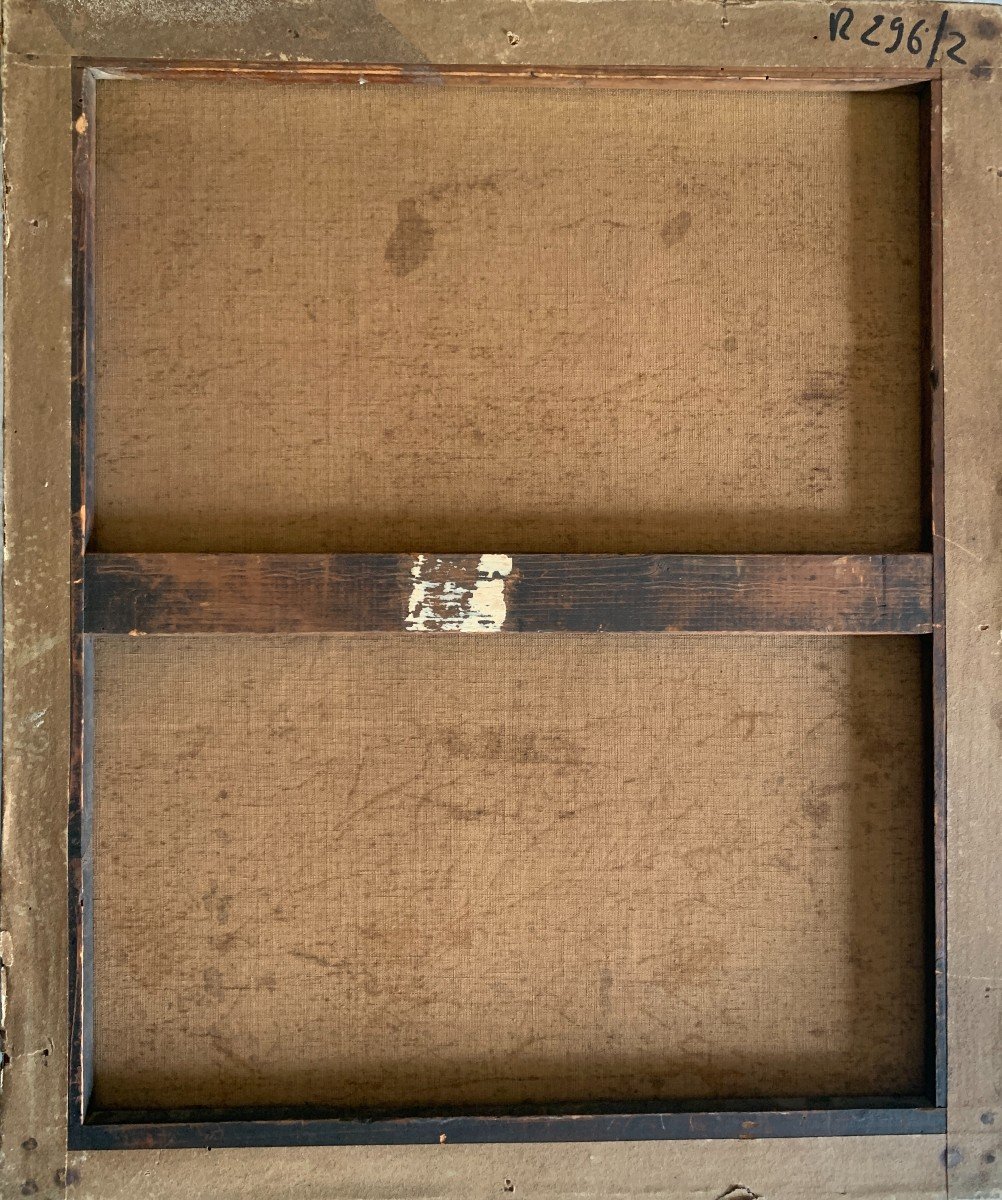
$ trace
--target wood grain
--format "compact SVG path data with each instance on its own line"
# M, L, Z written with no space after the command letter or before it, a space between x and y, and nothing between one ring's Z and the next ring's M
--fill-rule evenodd
M513 632L809 632L859 634L924 634L932 630L930 554L837 556L793 555L539 555L512 555L504 589L503 612L495 628ZM85 631L98 634L299 633L458 629L467 597L480 575L481 556L368 555L92 554L85 558ZM421 623L414 622L415 591L430 579L434 588L459 598L436 609Z
M258 1110L244 1120L229 1118L211 1120L191 1114L154 1111L137 1120L134 1112L96 1112L91 1123L72 1131L72 1149L101 1150L262 1147L292 1145L371 1145L505 1143L718 1139L811 1138L898 1134L934 1134L945 1130L945 1110L914 1105L898 1107L874 1105L869 1099L867 1107L757 1111L753 1108L716 1111L625 1112L422 1117L357 1120L342 1117L296 1118L284 1113L262 1116Z
M89 633L324 632L407 629L420 555L83 554L94 506L81 495L73 505L81 530L74 556L76 658L73 805L70 816L71 987L70 1141L76 1145L235 1144L240 1141L445 1141L445 1126L438 1123L316 1121L308 1131L298 1122L233 1124L185 1124L173 1139L168 1126L138 1124L121 1112L87 1114L115 1124L98 1127L82 1123L90 1092L91 945L78 909L89 890L86 813L91 804L83 767L88 754L85 714L91 689L86 665ZM941 362L930 378L934 531L933 553L888 555L523 555L514 557L503 587L505 631L599 631L933 633L937 714L934 720L936 779L943 771L942 539ZM238 76L278 83L307 78L353 85L364 82L570 87L692 87L864 90L887 88L911 89L932 77L929 73L742 72L520 68L271 67L260 64L134 64L90 63L84 74L228 80ZM482 1117L448 1128L449 1140L577 1137L735 1136L786 1136L942 1129L943 1111L925 1108L921 1099L900 1096L895 1107L867 1097L843 1111L695 1113L654 1114L606 1115L589 1126L579 1117L505 1118L496 1130ZM80 273L76 289L76 466L93 465L85 402L91 390L93 320L86 302L90 290ZM936 1016L942 1030L945 1001L941 971L944 794L936 787ZM479 555L436 557L435 584L456 579L461 590L479 577ZM931 323L933 367L939 360L939 295L935 290ZM936 290L941 269L935 232L928 268ZM92 198L93 181L77 175L77 200ZM94 256L82 243L77 256L81 272ZM943 1056L937 1054L937 1092L942 1092ZM87 140L81 136L81 165L88 166ZM939 197L934 176L934 225L938 218ZM85 228L83 209L77 211L77 235ZM934 172L939 168L937 143L931 157ZM146 1114L145 1119L162 1121L166 1114Z
M73 308L71 347L71 389L72 431L70 489L71 570L69 591L71 607L70 669L69 808L67 814L68 883L67 901L69 1016L67 1075L67 1117L70 1127L85 1117L92 1087L92 878L90 780L91 776L90 737L92 688L91 647L83 632L83 562L94 516L92 472L94 368L94 189L95 83L92 73L79 69L73 75L73 237L71 257Z
M801 91L873 91L914 88L940 77L941 71L904 68L873 71L833 68L808 70L778 67L766 69L631 66L627 67L500 64L374 64L181 61L93 59L85 63L99 78L192 79L223 82L239 79L278 83L311 81L345 85L378 84L487 86L648 88L658 86L705 88L709 86L746 90L763 87Z
M937 79L923 95L922 116L927 134L923 175L924 201L930 211L923 248L925 311L923 393L926 524L932 555L932 603L933 635L927 658L926 704L929 805L931 811L928 864L934 882L927 921L934 969L930 974L931 1009L935 1014L929 1060L934 1065L929 1091L939 1105L946 1105L948 1090L947 1050L946 839L947 817L947 707L945 513L943 339L943 165L942 84Z

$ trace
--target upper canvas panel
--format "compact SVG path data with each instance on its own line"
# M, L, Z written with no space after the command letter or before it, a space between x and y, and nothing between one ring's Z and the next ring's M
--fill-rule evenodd
M536 552L904 551L921 545L921 208L919 104L915 95L701 90L582 90L122 81L97 86L95 547L118 550Z

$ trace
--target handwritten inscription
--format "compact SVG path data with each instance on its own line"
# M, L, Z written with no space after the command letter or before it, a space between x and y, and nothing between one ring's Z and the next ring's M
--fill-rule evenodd
M899 16L888 19L880 13L857 21L853 8L843 6L829 13L829 36L831 42L852 40L857 37L863 45L884 50L885 54L906 53L924 60L926 68L931 68L941 52L948 59L965 66L967 61L960 53L967 41L965 35L950 26L950 13L944 10L935 26L924 19L906 20Z

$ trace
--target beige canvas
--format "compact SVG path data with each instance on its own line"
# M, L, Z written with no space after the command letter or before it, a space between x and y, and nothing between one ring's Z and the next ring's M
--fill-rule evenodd
M95 670L94 834L95 1104L112 1107L298 1103L408 1107L570 1101L915 1093L923 1086L923 797L918 643L908 638L382 635L341 637L97 639Z
M95 547L124 550L589 551L899 551L920 545L919 100L906 94L393 87L107 80L97 85Z

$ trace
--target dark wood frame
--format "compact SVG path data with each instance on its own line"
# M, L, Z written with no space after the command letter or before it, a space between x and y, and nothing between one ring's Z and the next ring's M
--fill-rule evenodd
M733 1138L941 1133L946 1129L946 942L945 599L944 592L941 182L942 166L940 71L733 70L491 66L422 66L78 60L74 65L73 241L71 742L68 827L69 994L68 1145L72 1149ZM92 1107L92 872L90 784L93 637L112 634L404 631L415 555L88 554L92 520L94 132L97 78L360 82L478 86L768 88L824 90L908 90L920 94L924 142L924 247L924 543L920 553L887 555L515 555L506 587L505 631L666 631L915 635L924 641L927 778L927 950L928 1006L927 1084L922 1096L755 1099L714 1105L653 1102L428 1113L255 1110L100 1111ZM477 555L442 556L463 579L476 567Z

